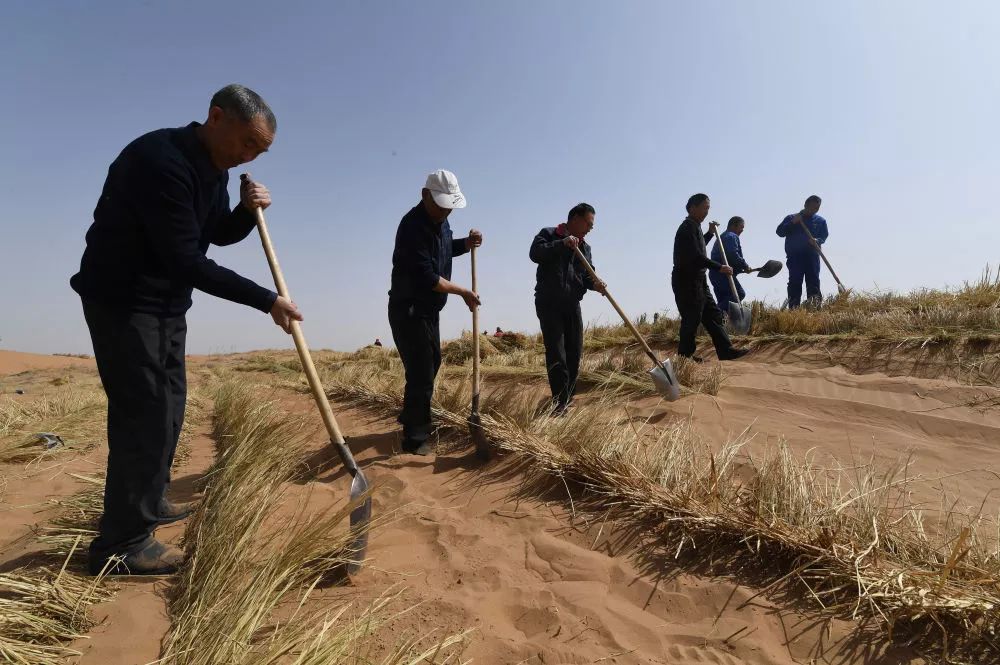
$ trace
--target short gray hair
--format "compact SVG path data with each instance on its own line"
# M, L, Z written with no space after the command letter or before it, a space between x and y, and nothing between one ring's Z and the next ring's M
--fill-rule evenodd
M259 116L263 117L272 132L276 131L276 119L273 112L259 94L243 85L234 83L224 87L214 94L209 106L217 106L243 120L248 122Z

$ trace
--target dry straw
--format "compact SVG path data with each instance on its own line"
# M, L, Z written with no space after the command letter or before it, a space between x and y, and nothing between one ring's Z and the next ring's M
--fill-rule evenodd
M875 622L891 634L902 629L943 649L997 657L993 641L1000 624L1000 564L996 523L978 515L969 516L947 508L935 513L913 503L909 495L921 479L910 476L907 463L881 470L872 459L849 467L821 468L809 457L799 460L783 445L766 449L762 455L751 455L746 433L714 451L700 440L687 419L676 420L664 426L635 421L611 397L578 410L569 418L536 417L519 391L496 391L483 404L483 426L498 446L525 461L525 472L554 479L572 489L573 509L614 514L619 525L645 546L639 556L658 571L665 561L679 561L697 552L697 560L713 560L730 570L755 568L776 587L800 585L821 613ZM393 414L401 406L400 380L363 368L346 366L325 377L331 396ZM440 397L434 413L444 427L464 432L466 404L453 386Z
M346 523L353 504L307 511L305 500L296 504L288 494L291 481L301 480L307 433L300 418L279 413L271 403L262 402L250 384L234 382L223 384L215 400L214 431L220 456L211 470L203 504L193 517L184 539L188 558L170 602L172 628L164 646L162 662L183 665L364 663L365 643L381 621L393 596L382 598L353 614L343 607L334 607L318 598L317 589L339 580L352 538ZM441 639L439 663L452 662L462 636ZM384 662L388 664L420 662L408 647ZM278 512L291 501L292 518Z

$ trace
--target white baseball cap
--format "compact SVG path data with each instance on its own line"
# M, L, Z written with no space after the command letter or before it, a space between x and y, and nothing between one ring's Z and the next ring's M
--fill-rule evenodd
M466 200L459 188L457 178L452 172L439 169L429 174L426 181L425 188L429 190L436 204L444 209L460 209L466 207Z

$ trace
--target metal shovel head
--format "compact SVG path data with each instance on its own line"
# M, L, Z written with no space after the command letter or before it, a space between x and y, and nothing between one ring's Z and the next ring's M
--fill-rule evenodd
M757 276L763 278L769 278L778 274L783 269L783 262L776 260L768 260L760 270L758 271Z
M491 457L490 447L482 427L480 415L476 409L469 416L468 421L470 432L470 436L474 444L477 457L483 461L488 461Z
M680 396L680 388L671 361L667 359L657 366L651 369L649 373L659 394L668 401L676 401Z
M348 572L353 575L359 571L365 558L368 542L368 534L372 511L372 500L369 491L369 484L359 467L353 477L350 496L352 502L364 497L364 500L353 509L350 515L350 525L354 538L350 547L350 560L348 564Z
M735 334L744 335L749 332L751 325L751 309L749 305L745 304L741 304L730 301L728 309L728 320L730 328Z

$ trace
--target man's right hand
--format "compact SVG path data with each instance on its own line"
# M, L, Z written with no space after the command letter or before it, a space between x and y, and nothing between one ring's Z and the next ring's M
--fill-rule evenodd
M278 296L271 308L270 313L276 325L280 327L287 333L291 334L292 325L292 321L303 321L303 317L295 304L291 301L281 296Z
M730 276L733 275L733 271L731 267L726 265L724 265L720 267L720 273L724 275Z
M575 250L579 246L580 240L574 236L571 235L562 240L564 246L571 250Z
M461 296L464 300L470 311L474 311L476 307L481 305L480 299L478 295L470 290L464 290L461 294Z

